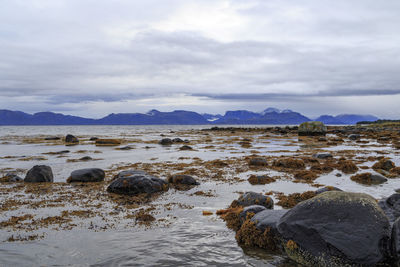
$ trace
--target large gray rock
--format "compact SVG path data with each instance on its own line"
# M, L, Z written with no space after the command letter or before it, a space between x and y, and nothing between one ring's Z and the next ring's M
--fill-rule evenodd
M81 169L71 172L70 176L67 180L67 182L99 182L104 181L105 176L105 172L101 169L97 168L88 168L84 169Z
M142 193L146 193L150 194L166 190L169 187L166 181L154 176L142 171L136 171L136 173L131 174L133 175L125 176L121 175L111 182L107 189L108 192L119 194L130 195L136 195Z
M177 174L169 177L168 180L169 183L177 184L194 185L199 185L199 184L192 176L188 175Z
M78 143L79 141L79 139L73 135L69 134L65 137L65 142L70 143Z
M173 143L173 141L169 138L164 138L158 142L160 143L158 144L165 145L172 145Z
M342 266L346 265L367 266L374 266L389 259L390 253L389 249L390 235L390 225L387 217L377 204L375 199L365 194L332 191L321 194L311 199L301 202L285 214L279 221L278 230L284 239L285 249L290 258L302 264L309 266Z
M379 201L378 204L384 212L388 218L391 223L392 223L400 217L400 193L395 193L388 197Z
M391 240L391 251L394 261L395 264L397 264L397 266L400 266L400 218L398 218L394 223L392 227Z
M263 206L268 209L272 209L274 205L273 199L269 197L259 193L251 192L247 192L240 196L238 200L234 201L235 205L241 206L245 207L255 205L259 205Z
M298 135L301 136L315 136L326 135L327 128L322 122L316 121L312 121L308 122L301 123L298 129Z
M256 214L267 209L263 206L259 205L253 205L251 206L245 207L241 213L240 211L239 218L241 223L243 223L246 219L248 214L251 213Z
M278 223L282 216L287 213L287 210L269 210L267 209L257 213L253 216L251 220L255 223L257 228L262 231L269 227L275 231L277 233L278 233L277 228Z
M54 179L51 167L44 165L36 165L28 171L24 180L24 182L33 182L31 183L40 182L53 182Z

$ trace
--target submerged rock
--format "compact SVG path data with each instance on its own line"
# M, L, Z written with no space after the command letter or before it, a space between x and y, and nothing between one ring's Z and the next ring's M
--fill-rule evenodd
M184 145L179 148L181 150L192 150L193 148L192 147L187 145Z
M134 171L136 172L128 176L120 176L111 182L107 189L108 192L119 194L130 195L136 195L142 193L147 193L149 194L159 192L168 189L168 185L166 181L142 171Z
M301 123L298 129L298 135L301 136L313 136L326 135L327 128L322 122L316 121L312 121L308 122Z
M97 168L85 168L87 169L82 169L76 170L71 173L69 179L68 177L67 182L99 182L104 181L105 176L105 172L101 169Z
M274 204L274 203L271 197L263 195L263 194L252 192L246 192L241 196L230 205L233 206L240 206L245 207L255 205L259 205L263 206L268 209L272 209Z
M30 182L34 183L39 182L53 182L53 175L51 167L44 165L36 165L28 171L24 180L24 182Z
M389 254L390 225L386 216L377 204L375 199L366 194L330 191L300 203L284 215L278 223L278 230L284 239L285 250L290 258L299 263L309 266L333 266L354 265L373 266L388 259Z
M65 137L65 142L68 143L79 143L79 139L73 135L69 134Z
M174 175L169 177L168 180L169 183L177 184L194 185L199 185L199 184L192 176L186 175L181 175L177 174L179 175Z

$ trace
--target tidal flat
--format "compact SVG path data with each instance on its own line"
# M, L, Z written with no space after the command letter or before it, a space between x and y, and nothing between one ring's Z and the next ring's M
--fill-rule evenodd
M246 244L235 237L235 231L228 227L221 213L243 194L250 191L269 196L273 201L275 210L290 209L300 202L313 197L318 189L335 187L347 192L366 193L378 200L388 197L400 189L400 127L394 126L381 127L329 126L326 136L299 136L295 126L49 126L0 127L0 178L12 173L23 178L34 165L48 165L52 170L55 182L39 183L9 182L4 179L0 182L0 265L11 266L53 265L106 266L114 265L145 266L183 266L187 265L204 266L293 266L293 262L284 254ZM163 191L151 194L121 195L108 192L107 188L119 172L127 170L140 170L167 181L175 175L189 175L197 181L198 185L169 184ZM67 183L72 171L86 168L99 168L105 171L105 181L89 183ZM67 134L75 136L79 141L65 142ZM378 175L386 180L378 183L372 178ZM393 166L386 168L386 161L392 162ZM167 138L172 142L159 143Z

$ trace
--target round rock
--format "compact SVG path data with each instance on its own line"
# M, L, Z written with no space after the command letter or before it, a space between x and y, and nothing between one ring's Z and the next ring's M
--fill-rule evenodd
M179 175L174 175L169 177L168 180L169 183L178 184L195 185L199 185L199 184L192 176L186 175L181 175L177 174Z
M24 182L53 182L54 179L51 167L44 165L37 165L35 166L29 170L25 177Z
M238 198L240 199L236 200L236 205L245 207L255 205L259 205L263 206L268 209L272 209L274 205L273 199L269 197L259 193L251 192L247 192Z
M136 173L129 176L121 176L112 181L108 187L107 191L112 193L128 195L136 195L142 193L147 193L149 194L158 192L163 191L168 188L167 182L159 178L149 174L141 171Z
M71 173L69 179L68 177L67 182L99 182L104 181L105 176L105 172L101 169L97 168L85 168L87 169L82 169L76 170Z
M373 266L388 259L389 253L390 227L388 219L374 198L366 194L330 191L300 203L286 213L280 220L278 224L278 230L286 242L285 249L289 257L298 262L310 266L335 266L352 265Z

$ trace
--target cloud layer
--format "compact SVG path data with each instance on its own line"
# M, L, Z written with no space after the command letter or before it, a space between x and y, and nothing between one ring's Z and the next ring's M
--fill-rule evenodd
M186 108L200 112L219 112L233 108L262 109L268 106L296 109L308 115L328 113L369 113L392 118L400 116L396 103L400 100L400 46L399 18L400 1L388 0L383 3L371 0L339 1L310 0L268 1L257 0L241 1L237 0L223 1L158 0L142 1L120 0L0 0L0 104L2 108L16 109L30 112L47 110L99 117L110 112L142 112L152 108L167 110Z

